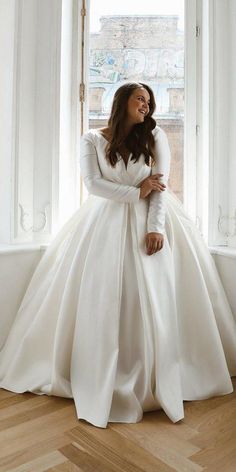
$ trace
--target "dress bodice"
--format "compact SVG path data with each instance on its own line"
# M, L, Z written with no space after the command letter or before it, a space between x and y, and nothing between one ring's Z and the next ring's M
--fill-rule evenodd
M127 163L127 167L121 155L117 152L118 160L116 166L114 167L111 166L105 157L105 151L108 141L104 137L99 130L90 130L90 132L97 150L97 156L100 168L103 176L111 181L125 184L130 185L137 186L144 178L148 177L151 173L151 169L145 162L145 158L143 154L142 154L136 163L132 158L132 154L130 153Z
M106 139L99 130L93 129L84 134L81 139L80 158L80 163L81 173L86 187L89 193L104 198L122 203L141 204L140 193L140 182L152 174L160 173L162 176L160 180L165 184L167 184L170 166L170 151L167 137L164 131L158 126L152 131L154 138L155 166L149 167L145 161L145 157L142 153L136 163L131 157L131 153L126 166L122 157L118 154L119 160L113 168L105 157L105 151L107 143ZM160 233L164 232L165 218L165 191L152 191L149 197L145 199L149 206L147 221L147 228L148 232L156 232Z

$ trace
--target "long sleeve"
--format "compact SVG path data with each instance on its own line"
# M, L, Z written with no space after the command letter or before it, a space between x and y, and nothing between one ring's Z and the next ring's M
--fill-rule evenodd
M165 132L160 128L158 126L158 131L155 130L155 148L156 162L152 169L152 174L160 173L164 176L159 180L166 185L168 181L169 176L171 155L167 137ZM165 225L165 194L167 190L165 190L160 192L156 191L152 192L149 198L149 207L147 223L147 232L153 232L164 233Z
M133 186L125 185L110 181L102 176L98 161L97 152L91 136L87 133L81 137L80 156L80 164L81 174L85 185L89 193L105 198L125 203L135 203L139 201L140 191L141 189Z

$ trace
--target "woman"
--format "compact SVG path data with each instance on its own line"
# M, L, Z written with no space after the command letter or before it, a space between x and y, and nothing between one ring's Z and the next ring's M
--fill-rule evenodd
M98 130L91 130L82 137L80 163L83 180L90 194L87 200L65 225L47 250L34 274L0 357L0 387L17 392L29 391L39 394L55 395L74 398L78 418L82 418L99 427L106 427L108 422L139 422L142 418L143 412L162 408L174 423L184 418L183 401L203 399L233 392L231 376L236 374L236 326L212 258L196 227L187 216L178 200L166 189L170 164L170 153L166 135L152 117L155 107L153 92L146 84L128 83L120 87L115 95L108 127Z

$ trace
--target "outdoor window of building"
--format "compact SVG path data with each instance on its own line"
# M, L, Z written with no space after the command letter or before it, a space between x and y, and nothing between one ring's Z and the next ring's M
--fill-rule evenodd
M132 2L121 0L117 2L90 0L90 29L89 86L89 128L100 128L106 126L110 111L113 97L116 90L126 81L140 81L148 84L154 91L157 108L154 117L161 128L167 133L171 150L172 159L169 186L179 199L183 202L184 130L184 0L161 1L157 3L152 0L135 4L135 14Z

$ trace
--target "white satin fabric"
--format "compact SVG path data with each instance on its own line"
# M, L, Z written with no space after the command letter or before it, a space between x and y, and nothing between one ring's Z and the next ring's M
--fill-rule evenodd
M91 195L64 226L46 251L31 280L7 340L0 354L0 387L16 392L30 391L35 393L74 398L78 418L82 418L99 427L106 427L109 421L124 422L136 422L141 420L144 411L162 408L174 423L184 417L183 401L205 399L213 396L231 393L233 388L230 376L236 375L236 325L213 260L198 230L184 211L180 202L169 190L153 193L151 199L139 199L139 183L150 174L150 167L146 165L143 156L135 164L130 155L127 167L121 157L114 169L105 160L106 141L99 131L91 130L82 139L80 166L84 181ZM163 181L167 183L170 163L170 154L167 138L163 130L157 126L153 132L156 144L157 162L152 171L164 173ZM144 238L148 230L164 233L164 248L150 257L145 253Z

